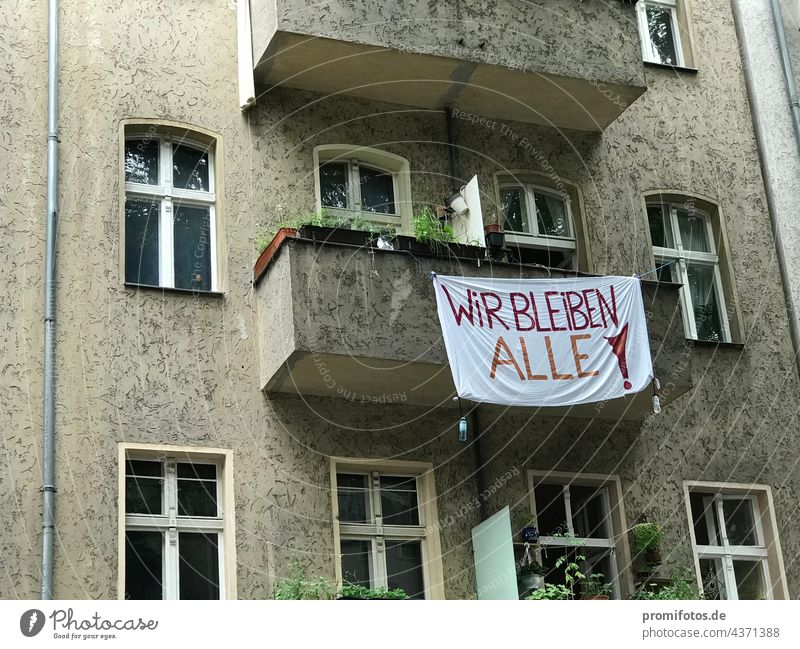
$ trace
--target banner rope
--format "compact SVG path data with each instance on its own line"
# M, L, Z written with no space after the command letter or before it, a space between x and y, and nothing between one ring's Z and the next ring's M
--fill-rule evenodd
M668 262L657 267L649 271L639 274L633 275L638 278L641 278L647 275L658 272L658 271L675 263L679 260L677 259L673 259Z

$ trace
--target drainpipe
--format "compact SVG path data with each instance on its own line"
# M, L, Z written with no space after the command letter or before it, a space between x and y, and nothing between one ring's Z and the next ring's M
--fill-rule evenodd
M797 320L798 313L792 294L785 253L781 243L780 226L777 215L774 179L767 161L767 146L763 123L757 102L753 76L749 63L750 59L739 0L733 0L732 5L733 17L742 54L743 70L752 118L760 165L765 188L766 199L776 246L776 254L783 287L784 298L788 308L790 336L798 373L800 374L800 333ZM771 0L773 19L783 66L785 80L790 99L793 125L799 153L800 149L800 107L785 39L778 0Z
M56 275L55 270L57 222L57 203L58 105L57 65L58 61L58 0L49 0L48 15L48 80L46 225L44 303L44 373L43 396L43 425L42 548L41 571L41 599L48 600L53 598L54 505L55 497L54 472L55 452L54 426L55 322Z
M453 106L449 104L445 106L445 115L449 157L451 184L451 188L454 193L460 191L460 183L458 171L458 166L456 144L455 125L453 119Z

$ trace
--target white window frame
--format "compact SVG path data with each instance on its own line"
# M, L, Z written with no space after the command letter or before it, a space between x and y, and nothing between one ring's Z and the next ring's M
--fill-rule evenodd
M604 575L612 587L612 598L621 599L625 593L632 592L633 585L628 574L619 568L631 565L630 552L627 541L625 517L620 479L615 475L571 473L566 472L529 470L528 474L531 511L537 516L537 508L535 498L535 486L542 484L561 486L564 500L567 526L565 533L573 538L567 539L550 536L539 536L539 552L548 548L575 547L579 552L581 548L605 549L614 575ZM595 487L600 491L606 529L610 536L606 538L590 538L574 537L574 529L572 520L571 501L569 490L571 486Z
M647 200L646 204L648 208L652 206L659 206L667 211L673 240L674 248L652 246L654 260L657 266L661 266L671 261L675 262L671 266L677 276L677 282L682 284L681 293L683 323L687 338L699 340L697 326L694 315L694 307L690 295L687 263L714 268L714 286L722 336L722 342L732 342L731 333L721 275L719 259L716 248L710 214L693 207L689 209L686 204L665 201ZM689 211L692 216L703 220L709 252L700 252L687 249L683 246L678 223L678 210ZM648 211L647 216L649 234L650 218Z
M700 559L719 560L722 574L717 576L725 588L725 599L738 600L733 561L746 561L760 564L766 599L788 599L781 551L776 528L770 488L763 485L748 485L721 483L687 482L685 486L685 495L698 588L703 589L702 572L700 566ZM745 500L751 504L756 544L745 546L729 544L722 507L725 500ZM690 497L692 493L704 494L703 503L705 522L709 540L716 537L713 515L707 505L711 504L716 511L721 544L717 545L701 545L697 543ZM766 542L765 527L770 526L774 541L769 548ZM770 568L769 561L774 561L778 576L777 581Z
M674 65L678 67L684 67L684 59L678 17L678 0L639 0L636 5L637 16L643 57L643 61L664 65ZM675 51L677 60L674 64L666 63L659 59L650 37L649 26L647 20L646 10L647 6L655 6L670 11Z
M499 182L500 199L504 189L519 189L524 205L525 215L531 232L506 231L506 240L510 243L520 246L533 248L556 249L566 251L572 251L572 255L567 258L570 265L574 265L577 261L577 236L570 198L550 188L530 183L510 182ZM571 237L565 237L543 234L539 232L535 200L536 192L558 200L564 205L568 220ZM501 217L505 222L505 217L501 213Z
M313 150L316 206L317 210L323 209L330 214L336 214L352 218L358 216L380 225L392 228L401 235L411 233L411 201L409 164L406 159L391 153L373 148L348 145L320 145ZM392 214L362 211L359 169L361 165L392 176L395 210ZM341 163L347 165L348 182L347 209L323 206L321 202L320 166L330 162Z
M120 519L118 546L118 598L125 599L125 572L126 532L131 531L151 531L164 533L164 544L162 560L162 598L168 600L179 599L179 532L218 534L219 586L220 600L236 599L235 548L233 506L232 453L226 450L184 447L120 444L119 449L119 494L118 503ZM216 466L217 517L199 517L179 516L177 512L177 464L183 462ZM162 492L162 515L127 514L125 501L127 460L140 460L164 463L164 488Z
M217 250L217 238L214 146L188 138L175 136L168 133L156 135L145 131L126 130L125 142L136 140L157 140L159 144L159 184L153 185L124 181L125 201L147 199L159 202L159 287L175 289L174 268L174 210L176 201L183 205L209 207L209 240L211 275L211 291L195 291L202 293L219 291ZM174 187L173 181L172 148L173 144L201 151L208 154L209 192L189 190ZM126 277L125 282L131 285L138 285Z
M438 526L438 518L432 465L428 463L342 458L331 458L331 468L332 506L336 560L336 576L339 587L343 585L341 540L368 541L372 543L371 553L370 580L372 588L388 588L385 554L385 541L420 541L423 579L425 599L444 599L442 562ZM416 482L419 526L382 525L379 481L380 475L415 478ZM371 523L348 523L339 521L337 473L368 475L369 493L367 508Z

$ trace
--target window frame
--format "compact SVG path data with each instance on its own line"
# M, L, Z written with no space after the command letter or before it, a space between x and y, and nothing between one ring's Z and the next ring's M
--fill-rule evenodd
M650 216L648 210L651 206L658 206L668 210L670 227L675 248L656 246L650 240L654 261L657 267L676 260L670 267L671 277L674 268L681 286L682 317L687 338L702 342L706 340L698 338L697 323L694 316L694 307L689 289L688 265L713 267L714 275L713 281L722 336L721 341L706 341L728 343L732 342L731 325L728 316L727 303L720 268L720 256L717 250L711 216L707 211L694 207L688 208L687 204L669 200L655 200L651 197L645 197L645 208L649 237L650 235ZM691 215L703 221L709 252L692 251L684 247L678 222L678 210L690 211Z
M360 541L371 541L371 588L388 587L385 558L385 541L421 540L421 558L425 599L444 599L443 576L436 497L432 463L332 457L330 461L330 470L336 577L337 584L340 589L343 581L341 542L349 540ZM375 489L375 479L382 475L415 478L419 524L414 526L396 525L384 525L375 522L376 511L380 511L380 491ZM343 523L339 521L338 493L337 475L341 473L364 475L368 476L369 494L368 506L373 523Z
M126 532L131 531L151 531L164 533L164 549L162 559L162 600L178 599L180 573L179 532L214 533L218 534L219 600L236 599L236 576L232 452L228 450L191 447L121 443L118 448L118 517L119 521L118 542L118 599L125 599L126 565ZM178 516L177 511L177 464L184 462L216 466L217 516L212 517L196 516ZM126 460L140 460L164 463L164 485L162 493L162 515L130 514L126 511ZM174 500L175 510L171 513L167 505L170 500Z
M678 0L639 0L636 5L637 18L643 59L645 62L668 66L685 67L685 57L680 29ZM650 34L646 11L648 6L653 6L669 10L671 19L673 38L673 43L677 59L675 63L670 63L655 59L654 48Z
M697 584L702 593L703 583L700 563L702 559L721 560L726 599L738 600L733 561L760 562L765 592L765 599L789 599L781 548L770 487L766 485L699 481L685 481L684 486L684 496L688 517L691 545L694 559ZM725 531L725 521L721 506L725 500L745 500L751 503L757 545L729 545ZM700 545L697 541L690 496L694 493L704 495L704 502L709 498L716 508L721 539L721 545ZM704 516L710 540L715 527L713 521L709 521L710 511L704 507Z
M123 284L130 287L154 288L203 294L217 294L222 292L222 261L218 242L223 240L220 217L221 207L220 203L222 179L219 170L221 142L218 136L198 129L173 123L142 120L135 120L122 123L120 161L121 196L120 253L120 271ZM174 258L174 209L178 204L190 207L209 207L208 243L211 273L210 289L206 290L179 287L175 287ZM125 204L128 199L158 202L159 225L158 266L159 280L158 285L142 284L127 278L125 270L126 231ZM172 143L208 154L209 192L174 188L172 172ZM132 140L159 140L158 155L159 177L157 186L125 181L125 144Z
M604 522L610 536L601 539L577 537L580 542L577 548L606 549L610 564L614 574L611 580L613 599L623 599L635 590L630 572L631 558L627 535L623 532L628 529L626 521L620 478L616 475L537 470L528 470L528 481L530 509L538 520L535 496L535 487L541 484L562 486L565 499L565 514L567 518L567 534L574 534L568 489L572 486L594 487L602 490L601 494L604 510ZM565 547L565 541L557 537L540 535L538 553L543 548L553 547L558 548Z
M375 148L350 145L335 144L316 146L313 151L314 176L316 209L343 216L360 217L380 225L394 228L398 234L407 234L411 232L411 199L409 161L395 154ZM362 166L392 176L395 210L392 214L362 210L360 174L358 169ZM336 208L323 206L321 200L321 190L320 167L327 163L341 163L346 165L348 182L347 198L348 208Z

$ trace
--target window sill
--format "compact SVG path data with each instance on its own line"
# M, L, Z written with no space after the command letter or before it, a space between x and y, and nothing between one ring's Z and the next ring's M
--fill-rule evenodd
M661 63L660 62L646 61L645 59L644 64L647 68L648 67L673 70L679 72L695 75L698 73L698 69L696 68L682 66L678 65Z
M212 291L202 291L190 289L166 287L160 286L146 285L129 282L123 282L126 289L150 291L154 292L159 291L163 293L173 293L196 296L207 296L211 298L224 298L224 292Z
M717 347L727 349L735 349L742 350L745 346L743 342L718 342L687 338L686 339L687 342L704 347Z

